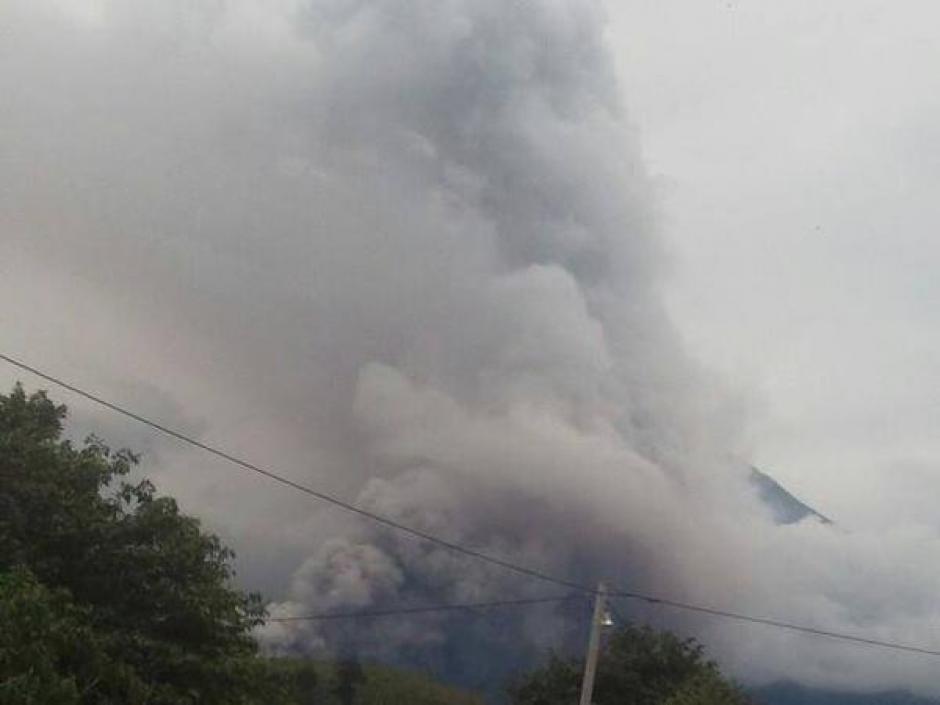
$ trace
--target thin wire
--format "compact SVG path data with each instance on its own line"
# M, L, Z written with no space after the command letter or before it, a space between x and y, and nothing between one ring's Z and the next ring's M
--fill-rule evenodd
M658 604L682 610L696 612L718 617L784 629L811 635L824 637L889 649L940 657L940 651L919 646L875 639L815 628L797 624L702 606L634 592L611 592L608 596L642 601L652 604Z
M638 593L624 592L607 593L610 598L633 599L719 617L790 630L809 635L830 638L877 647L932 656L940 656L940 651L904 644L873 639L819 629L796 624L725 611ZM458 610L466 610L509 607L583 599L584 595L574 595L474 603L449 604L375 611L358 611L325 613L277 618L267 618L267 622L283 623L305 621L321 621L395 616ZM611 603L607 607L619 623L625 624L630 621L622 616Z
M388 616L405 615L460 610L467 610L497 608L569 601L575 599L583 599L585 595L579 594L571 595L471 603L442 604L420 607L400 608L375 611L358 611L323 613L288 617L268 618L266 622L282 623L286 622L335 620L344 619L379 618Z
M456 544L382 516L301 484L176 431L64 381L0 352L0 359L115 412L151 427L167 435L283 485L297 490L347 511L370 519L378 523L448 549L517 573L573 589L589 595L595 595L599 592L594 588L554 576ZM636 592L617 591L608 593L610 597L638 600L713 616L769 626L803 633L896 650L940 657L940 651L927 648L839 633L791 623L706 607ZM312 615L318 619L339 618L344 615L332 616ZM412 608L429 611L433 608Z
M0 359L97 404L150 427L162 433L269 479L350 512L369 519L385 526L411 535L425 541L436 544L454 552L463 554L517 573L589 594L596 594L596 589L530 568L445 540L382 515L374 513L333 496L304 485L188 436L107 400L0 352Z

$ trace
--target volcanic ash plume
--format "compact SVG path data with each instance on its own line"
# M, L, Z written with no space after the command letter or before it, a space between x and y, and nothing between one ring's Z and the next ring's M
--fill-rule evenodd
M421 529L534 566L589 582L603 576L629 576L632 583L668 585L679 579L675 560L653 555L686 529L688 497L708 492L715 473L726 479L734 434L721 401L685 360L662 309L657 289L664 267L650 208L651 194L616 88L597 7L585 2L473 3L333 3L305 13L301 31L319 48L317 103L309 105L316 150L295 168L316 183L320 206L343 224L342 235L355 249L357 315L346 334L360 338L344 362L353 397L349 421L360 443L355 462L366 469L357 503ZM352 538L325 542L294 575L290 602L274 609L279 614L419 599L478 599L551 589L417 542L360 526ZM298 646L318 629L271 627L271 642ZM425 640L434 630L423 624L414 637Z

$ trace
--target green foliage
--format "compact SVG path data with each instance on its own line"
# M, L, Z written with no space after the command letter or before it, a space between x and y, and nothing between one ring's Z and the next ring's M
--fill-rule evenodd
M355 705L484 705L478 696L466 693L444 686L416 673L404 672L393 669L375 666L365 666L364 671L365 679L356 694ZM327 699L322 705L338 705Z
M60 673L59 664L72 650L76 640L82 636L81 626L67 612L68 605L62 605L63 599L55 600L26 569L19 569L14 572L0 575L0 703L33 702L54 705L69 705L79 702L80 693L78 679L70 673Z
M582 664L576 661L563 659L552 652L546 665L524 677L510 686L510 702L514 705L567 705L578 702L583 668Z
M721 678L717 671L711 668L712 672L700 674L687 682L665 701L662 705L748 705L751 701L743 694L741 690Z
M354 692L353 705L484 705L479 697L440 684L420 674L376 665L362 665L359 671L361 676L354 679L358 684ZM283 703L293 705L342 705L338 685L349 676L342 673L348 666L298 659L276 659L272 663L279 676L280 682L285 685ZM305 674L302 679L297 679L297 674ZM311 676L314 684L310 688Z
M213 535L202 532L198 520L181 514L173 498L158 496L149 481L130 483L124 480L138 459L127 450L114 453L94 437L78 449L61 437L66 411L41 393L27 396L18 384L9 396L0 396L0 572L3 576L3 616L13 633L21 633L33 621L41 639L28 642L39 650L26 660L24 643L3 641L3 702L145 702L151 705L258 703L272 684L265 660L258 658L250 630L264 618L260 596L246 595L232 588L231 552ZM146 688L146 698L115 697L117 686ZM30 692L40 680L53 690L34 697ZM108 677L95 671L107 665Z
M279 658L270 660L268 664L268 669L275 696L270 700L281 705L323 705L324 701L320 692L320 676L317 664L308 660Z
M723 678L715 665L705 659L703 648L693 640L682 640L670 633L629 626L615 632L604 647L599 658L593 700L598 705L723 705L744 705L748 702L740 690ZM510 700L513 705L567 705L578 701L584 663L551 655L546 665L516 682L510 689Z
M356 694L359 687L366 679L361 665L358 660L354 659L345 659L337 663L335 677L336 683L334 688L334 692L341 705L353 705L356 698Z
M145 702L150 690L136 676L133 670L110 656L107 641L91 628L89 610L76 607L65 590L51 591L39 583L27 569L21 567L0 575L0 703L47 703L51 705L67 705L84 702Z

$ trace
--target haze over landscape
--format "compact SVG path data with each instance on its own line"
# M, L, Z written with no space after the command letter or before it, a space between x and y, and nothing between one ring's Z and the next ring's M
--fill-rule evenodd
M297 0L192 2L12 1L0 7L0 278L2 351L282 474L434 535L556 575L883 640L940 649L940 471L940 368L938 203L930 187L940 172L936 8L927 2L732 2L592 3L581 0ZM558 593L555 588L384 529L281 489L67 395L75 438L92 431L143 453L147 474L237 549L240 584L264 592L276 617L393 605L494 600ZM268 623L258 637L272 653L317 654L353 650L372 661L421 663L468 684L555 647L581 643L585 614L545 604L480 623L444 613L348 625ZM940 698L935 659L624 603L628 616L699 637L728 671L750 686L790 680L807 687L866 693L895 689ZM832 523L793 507L783 486ZM752 463L781 484L754 486ZM0 382L40 383L5 367Z

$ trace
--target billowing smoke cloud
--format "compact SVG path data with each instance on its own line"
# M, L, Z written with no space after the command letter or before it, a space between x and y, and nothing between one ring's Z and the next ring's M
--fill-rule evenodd
M659 302L669 263L658 242L652 194L604 46L602 12L584 0L363 0L113 3L12 3L3 10L0 221L5 331L13 351L109 390L231 449L415 527L544 570L590 583L603 578L634 589L889 639L926 642L940 625L936 534L916 528L874 536L808 523L776 527L746 484L746 470L729 455L739 449L737 404L687 360ZM245 581L275 592L275 615L552 593L553 589L318 507L160 443L158 480L237 544ZM937 691L930 663L762 630L643 614L701 635L740 676L869 688L902 685ZM369 655L453 653L455 632L482 658L500 642L537 650L570 636L574 621L568 608L544 607L506 617L495 630L460 616L436 615L358 625L274 624L261 634L270 649L307 651L353 645ZM95 428L98 416L78 405L80 423Z

